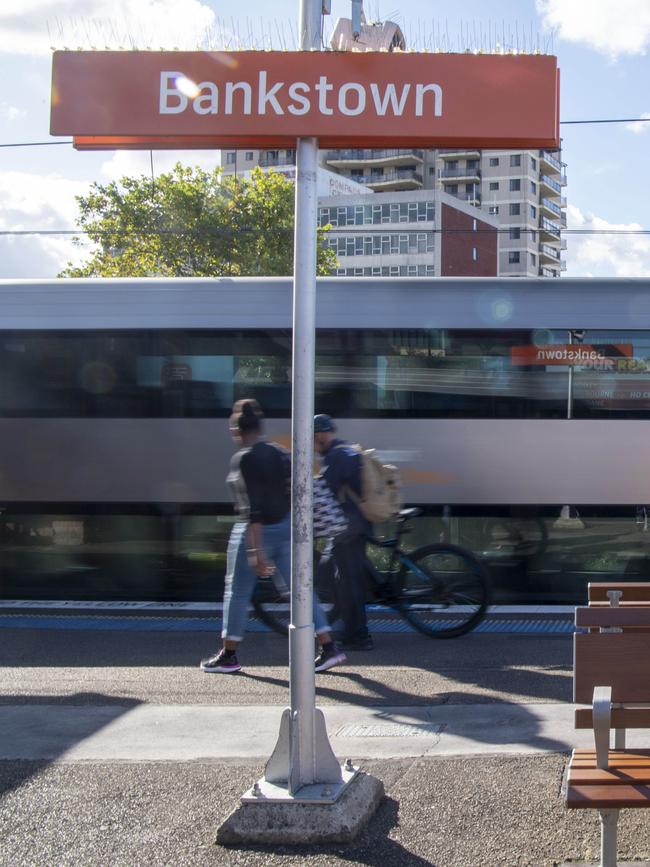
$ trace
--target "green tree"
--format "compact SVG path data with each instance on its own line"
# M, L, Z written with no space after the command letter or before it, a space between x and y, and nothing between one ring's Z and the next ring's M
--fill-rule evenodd
M93 183L88 196L77 196L80 212L76 222L85 237L95 244L88 261L77 267L70 262L60 275L64 277L213 276L287 276L293 272L294 184L281 174L254 169L249 180L232 176L220 177L220 168L210 172L177 163L173 170L155 178L129 177L104 185ZM336 269L337 261L333 250L325 248L323 242L328 226L318 230L318 275L328 275Z

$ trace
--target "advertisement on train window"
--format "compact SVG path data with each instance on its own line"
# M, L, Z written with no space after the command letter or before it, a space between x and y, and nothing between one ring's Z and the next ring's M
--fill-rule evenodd
M592 367L615 370L619 359L628 359L633 357L633 344L552 344L548 345L527 345L511 347L511 362L513 366L554 365Z

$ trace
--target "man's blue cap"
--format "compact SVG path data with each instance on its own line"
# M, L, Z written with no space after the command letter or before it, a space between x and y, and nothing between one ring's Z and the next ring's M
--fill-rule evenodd
M326 414L317 414L314 418L314 433L329 432L335 432L337 428L330 416Z

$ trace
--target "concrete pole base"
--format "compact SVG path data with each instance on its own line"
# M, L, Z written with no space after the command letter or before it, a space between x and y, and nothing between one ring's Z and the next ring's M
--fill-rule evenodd
M253 845L291 845L345 843L354 840L374 813L384 796L383 782L372 776L364 773L358 773L335 802L331 804L262 802L241 804L218 829L216 843L224 846Z

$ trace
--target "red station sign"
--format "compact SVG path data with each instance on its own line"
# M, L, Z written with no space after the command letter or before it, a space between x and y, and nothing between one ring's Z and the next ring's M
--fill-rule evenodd
M559 144L559 73L555 56L347 52L58 52L53 57L51 135L73 135L78 148L196 148L293 147L298 137L315 136L321 148L394 146L505 148L557 148Z

